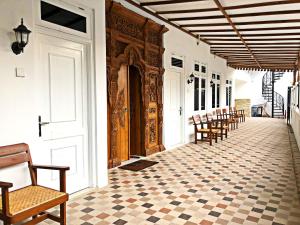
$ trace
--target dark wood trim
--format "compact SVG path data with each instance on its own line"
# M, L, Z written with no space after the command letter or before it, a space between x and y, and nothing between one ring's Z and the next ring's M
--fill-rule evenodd
M262 12L253 13L249 13L233 14L230 15L231 18L235 18L250 17L264 16L273 15L282 15L295 14L299 14L300 12L300 10L284 10L280 11ZM220 15L213 15L211 16L204 16L186 17L180 17L170 18L169 21L180 21L197 20L206 20L217 19L221 19L224 17Z
M243 37L267 37L284 36L300 36L300 33L287 33L281 32L283 33L270 33L262 34L264 33L248 34L243 34ZM204 34L200 36L204 38L213 37L236 37L236 35L232 34Z
M268 41L292 41L290 40L300 41L300 38L271 38L273 39L267 38L253 38L249 39L243 39L248 42L255 41L259 42ZM239 41L241 40L237 38L233 39L235 38L212 38L208 39L212 45L214 42L212 41L221 41L228 42L235 41Z
M270 31L277 30L299 30L300 28L300 26L287 26L283 27L274 27L256 28L241 28L238 30L242 32L255 31L265 31L272 30ZM191 30L192 33L201 33L214 32L212 33L219 32L232 32L232 29L207 29L205 30Z
M252 50L255 49L275 49L273 50L280 49L286 49L295 50L295 49L299 50L300 48L296 48L289 46L256 46L252 47ZM226 46L225 46L221 46L217 47L212 47L211 49L212 51L218 49L243 49L243 47Z
M208 1L206 0L166 0L162 1L157 1L147 2L141 3L141 6L147 6L162 5L176 4L185 3L193 2Z
M257 45L255 46L265 45L263 46L271 45L275 45L275 46L279 44L282 45L293 45L300 46L300 43L294 42L265 42L261 43L251 42L247 42L248 47L249 46L252 46ZM243 46L243 43L234 43L230 42L226 43L222 42L211 42L211 45L212 47L217 46L223 45L228 46Z
M290 23L300 23L300 19L291 19L289 20L275 20L257 21L251 21L239 22L235 22L235 25L239 26L246 25L254 25L269 24L273 24ZM226 26L229 24L225 23L203 23L199 24L182 24L179 26L183 28L190 27L209 27L222 26Z
M239 5L224 7L223 6L224 10L226 10L243 9L246 8L255 8L260 7L277 5L290 4L299 3L299 1L297 0L291 0L287 1L276 1L259 3L249 4ZM210 12L215 11L219 11L219 9L217 8L206 8L202 9L198 9L180 10L173 10L161 11L157 11L158 14L172 14L191 13ZM143 2L142 5L144 5Z

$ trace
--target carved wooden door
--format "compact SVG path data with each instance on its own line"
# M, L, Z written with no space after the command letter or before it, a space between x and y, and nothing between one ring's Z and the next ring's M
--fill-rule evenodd
M115 113L119 114L118 115L118 123L117 144L117 158L121 160L121 161L125 161L129 159L129 108L128 87L128 66L124 64L125 65L122 65L118 73L119 73L118 78L118 84L117 105L117 109Z

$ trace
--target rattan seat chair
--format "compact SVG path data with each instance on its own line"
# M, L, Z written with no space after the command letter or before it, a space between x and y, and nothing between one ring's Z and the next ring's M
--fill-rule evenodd
M66 192L66 172L70 167L44 166L31 164L32 162L28 144L15 144L17 145L12 145L0 147L0 169L23 163L28 163L29 170L31 178L31 185L14 191L9 192L9 189L14 185L11 183L0 181L1 194L0 201L0 218L4 223L4 225L9 225L24 221L23 225L34 225L46 219L50 219L55 221L62 225L66 225L66 202L68 199L68 195ZM59 171L60 177L60 191L37 185L37 170L39 169L55 170ZM60 216L58 217L45 211L58 205L60 205ZM32 219L28 221L29 218L33 218Z

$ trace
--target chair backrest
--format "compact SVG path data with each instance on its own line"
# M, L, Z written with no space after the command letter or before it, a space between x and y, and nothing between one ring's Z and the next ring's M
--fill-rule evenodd
M195 126L196 125L201 124L202 120L201 122L201 118L199 114L195 115L192 116L192 118Z
M217 115L221 115L222 113L221 109L216 109L216 113Z
M206 117L207 121L212 121L213 119L213 115L210 113L206 113Z
M21 144L17 144L5 146L1 146L0 149L0 168L4 168L27 162L30 166L32 164L31 157L28 144L23 143L19 143Z
M225 113L227 113L227 109L225 108L223 108L222 111L223 115Z

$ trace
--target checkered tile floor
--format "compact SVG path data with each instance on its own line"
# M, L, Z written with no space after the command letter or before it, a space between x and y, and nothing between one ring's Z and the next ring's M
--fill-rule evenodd
M126 224L131 225L157 224L166 225L191 225L195 224L208 225L212 224L231 225L245 224L278 225L282 224L295 225L300 225L300 208L296 185L296 181L292 157L292 149L287 127L283 120L259 118L249 119L245 123L241 124L238 130L230 132L228 139L219 142L210 147L208 143L192 144L151 156L150 160L158 161L159 163L140 172L127 171L116 168L109 171L109 185L105 188L96 190L78 198L68 202L68 225L107 225L111 224L118 225Z

